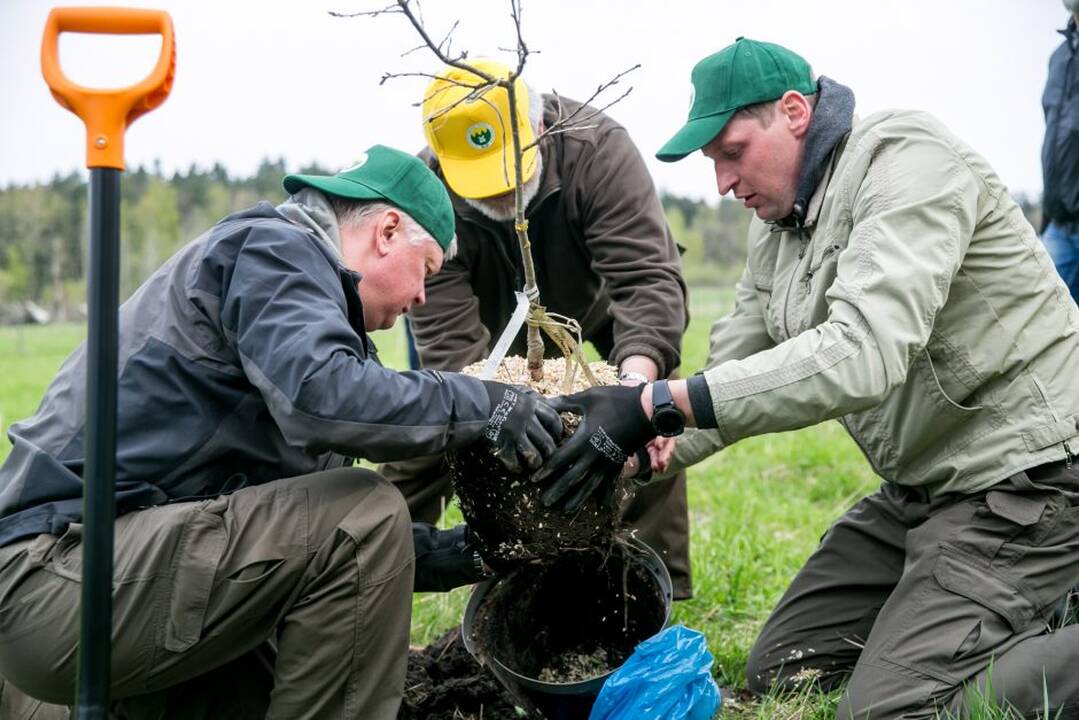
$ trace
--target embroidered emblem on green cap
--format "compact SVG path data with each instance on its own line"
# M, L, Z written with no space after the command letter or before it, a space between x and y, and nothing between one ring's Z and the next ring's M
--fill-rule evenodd
M469 127L467 131L467 139L469 144L477 149L482 150L490 146L494 138L494 130L487 122L479 122Z
M366 153L361 153L356 160L353 165L338 172L340 173L346 173L351 172L360 168L367 163L368 157Z
M451 202L445 186L421 160L411 154L381 145L375 145L367 149L351 167L332 176L311 174L290 174L283 179L283 187L288 194L293 195L308 186L328 195L354 200L383 201L401 209L426 230L443 250L447 250L454 238L454 216Z

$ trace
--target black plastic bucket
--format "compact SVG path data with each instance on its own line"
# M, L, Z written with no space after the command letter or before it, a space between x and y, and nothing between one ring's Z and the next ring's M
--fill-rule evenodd
M568 647L576 638L608 635L618 640L603 645L620 645L620 665L636 645L662 630L670 619L673 586L661 558L643 542L632 540L606 558L596 550L593 557L568 551L562 557L566 566L523 566L506 575L477 585L470 596L462 624L462 636L467 651L490 668L498 680L526 709L550 720L587 720L598 693L613 670L573 682L541 681L537 667L544 657L533 657L532 646ZM517 635L510 647L506 638L476 637L477 617L496 612L499 627L506 627L506 636ZM571 587L554 587L553 576ZM630 588L629 597L622 596L622 588ZM623 613L617 612L620 601Z

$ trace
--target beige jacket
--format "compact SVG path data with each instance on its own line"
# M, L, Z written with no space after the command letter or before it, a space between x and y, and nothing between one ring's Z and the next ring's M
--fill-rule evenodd
M808 208L804 231L755 221L750 228L747 267L737 286L735 310L712 328L710 357L704 372L719 430L690 431L678 444L675 466L684 467L742 438L803 427L832 418L839 418L881 478L900 484L929 486L931 492L976 492L1022 469L1067 458L1079 445L1079 312L1032 228L989 165L933 117L919 112L891 111L856 120L849 138L838 146Z

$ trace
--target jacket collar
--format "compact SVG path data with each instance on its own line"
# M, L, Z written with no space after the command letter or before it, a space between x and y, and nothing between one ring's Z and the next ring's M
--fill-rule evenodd
M331 249L335 257L342 260L340 231L336 216L331 203L325 194L313 188L306 187L291 196L288 200L277 207L277 211L293 222L310 230Z
M1071 49L1075 50L1079 41L1079 29L1077 29L1077 23L1074 15L1069 17L1065 27L1057 31L1063 36Z
M782 227L805 227L814 225L823 199L823 189L830 174L831 162L835 150L850 133L853 121L854 95L849 88L821 75L818 84L818 100L807 133L804 153L798 180L795 203L791 215L775 223Z

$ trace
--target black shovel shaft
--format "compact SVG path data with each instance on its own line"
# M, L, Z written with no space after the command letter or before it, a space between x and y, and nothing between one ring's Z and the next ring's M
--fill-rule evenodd
M90 169L89 200L90 236L88 286L88 313L86 458L83 512L84 518L83 563L76 717L82 720L103 720L108 715L111 652L114 498L116 446L120 208L120 170L108 168Z

